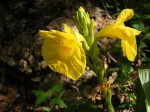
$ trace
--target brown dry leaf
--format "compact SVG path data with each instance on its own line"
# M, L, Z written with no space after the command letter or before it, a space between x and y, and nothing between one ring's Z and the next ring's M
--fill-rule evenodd
M16 97L17 90L14 88L7 88L9 89L5 91L1 90L0 93L0 111L3 111L7 109L12 103L15 99Z
M118 75L117 76L117 72L113 72L111 76L109 77L108 81L109 85L110 85L114 82Z
M124 110L122 111L124 112L130 112L130 109L126 109Z

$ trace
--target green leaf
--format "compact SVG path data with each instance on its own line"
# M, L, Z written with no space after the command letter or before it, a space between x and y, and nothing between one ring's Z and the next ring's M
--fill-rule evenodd
M44 102L45 101L49 98L49 94L48 93L41 90L32 90L32 92L36 97L37 99L35 103L35 106L37 106Z
M146 102L149 104L147 105L146 103L147 111L148 112L150 112L150 96L149 92L150 88L150 69L139 69L138 71L140 80L144 91L146 98Z
M67 108L67 106L63 100L61 99L63 98L61 98L64 93L60 93L62 94L59 94L59 96L52 99L51 102L55 103L53 104L58 104L60 106Z
M32 93L37 97L41 96L39 95L43 93L43 91L41 90L32 90Z
M147 15L146 15L144 19L150 19L150 14L149 14Z
M55 93L59 91L63 88L64 84L57 84L53 86L48 92L50 95Z
M51 97L51 95L61 90L59 89L62 89L63 85L64 84L57 84L55 85L47 92L45 92L41 90L32 90L32 92L36 97L37 99L35 103L35 106L37 106L44 102L45 101L50 97ZM61 94L60 93L60 95L61 95Z
M120 44L116 44L116 45L108 50L110 53L117 53L122 51L121 45Z
M133 24L132 27L139 30L144 32L145 30L145 28L144 23L140 22L139 23Z
M103 110L98 107L99 106L88 100L82 99L76 102L78 103L70 109L70 107L67 108L71 110L66 111L68 112L103 112ZM72 110L73 107L73 111Z
M139 49L142 49L148 47L144 42L140 42Z
M63 100L61 98L57 97L53 99L52 98L52 102L59 105L60 106L67 108L67 106Z
M121 66L124 72L129 73L133 72L132 71L131 66L132 63L125 58L121 60L123 61L122 62Z
M124 58L123 58L121 62L122 73L121 73L120 77L121 81L127 81L131 76L131 74L133 70L131 63L132 64L128 59Z
M144 37L144 39L149 39L150 41L150 33L147 33Z
M146 57L144 57L140 59L142 60L140 61L150 62L150 58Z
M146 112L146 107L145 102L146 98L141 84L139 77L138 77L136 81L136 86L135 84L136 92L136 96L137 98L136 103L135 112Z

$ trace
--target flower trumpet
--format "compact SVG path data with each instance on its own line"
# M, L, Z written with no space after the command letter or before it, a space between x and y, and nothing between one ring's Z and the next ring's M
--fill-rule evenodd
M86 65L86 56L81 42L84 41L84 37L78 33L76 32L66 25L64 25L64 30L65 32L58 31L56 30L52 30L48 31L42 30L39 31L40 36L45 38L44 41L42 48L42 55L45 61L53 71L63 74L70 78L74 80L76 80L84 73Z

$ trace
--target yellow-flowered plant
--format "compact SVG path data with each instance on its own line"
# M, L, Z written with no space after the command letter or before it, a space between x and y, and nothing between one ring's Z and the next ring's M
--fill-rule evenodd
M44 37L44 42L42 48L42 55L45 61L53 71L63 74L70 78L74 80L77 80L84 72L86 65L86 60L87 60L87 64L96 74L101 85L103 89L102 90L104 94L105 102L107 106L109 112L114 112L114 109L111 100L112 95L111 90L108 86L106 77L104 73L103 61L98 57L99 53L99 48L98 50L97 42L98 38L103 37L108 37L117 38L121 39L121 44L123 52L123 56L127 56L128 60L133 61L134 61L137 54L136 36L135 38L135 36L140 34L140 31L137 30L126 26L125 27L124 22L132 18L134 14L133 10L131 9L124 9L117 18L115 22L114 23L103 28L94 36L94 20L90 18L89 14L85 12L85 10L81 7L80 7L75 17L74 18L75 23L79 30L80 34L76 32L66 25L64 25L64 32L59 31L55 30L46 31L44 30L40 30L39 33L41 37ZM87 57L87 59L86 58L85 51L83 50L88 50L86 51Z
M78 33L74 31L69 27L66 25L64 25L64 31L66 32L61 32L56 30L52 30L48 31L42 30L39 31L40 36L44 37L45 38L44 41L42 48L42 55L45 61L53 71L63 74L70 78L74 80L76 80L82 75L85 70L86 64L86 56L81 42L84 41L84 37Z
M102 37L107 37L105 36L114 38L116 37L120 39L121 39L121 44L123 52L123 56L127 56L128 60L133 61L134 61L137 54L137 47L136 40L135 36L140 34L142 32L135 29L128 27L124 25L124 22L132 18L134 14L133 10L131 9L124 9L117 18L115 22L112 24L105 27L97 33L95 37L97 38Z

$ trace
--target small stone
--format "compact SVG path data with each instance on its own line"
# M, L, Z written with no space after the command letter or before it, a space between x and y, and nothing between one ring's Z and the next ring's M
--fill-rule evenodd
M27 67L27 61L23 60L22 58L19 63L20 67L21 69L22 67L22 69Z

